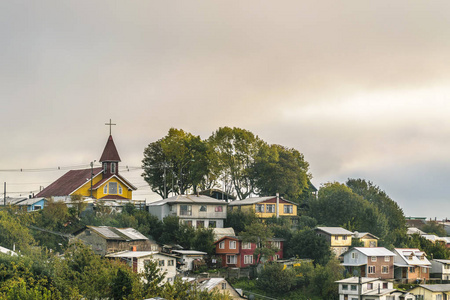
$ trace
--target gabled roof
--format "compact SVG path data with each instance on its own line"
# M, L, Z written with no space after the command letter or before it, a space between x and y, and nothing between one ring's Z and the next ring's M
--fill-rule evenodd
M39 202L43 200L46 201L47 201L46 199L41 197L42 198L32 198L26 199L22 201L16 203L15 205L20 206L25 206L32 205Z
M252 197L240 200L236 200L229 203L230 207L231 206L250 205L263 202L274 199L276 199L276 196L269 196L267 197ZM278 198L281 200L297 206L297 204L293 202L287 200L281 197Z
M339 227L316 227L315 230L319 230L329 234L332 235L353 235L353 232L351 232L343 228Z
M423 285L418 285L421 287L425 289L429 290L433 292L449 292L450 290L450 284L425 284Z
M86 228L91 230L107 240L120 240L125 241L144 240L148 240L148 238L140 233L140 232L132 228L118 228L107 226L86 226Z
M177 195L172 197L157 201L149 203L148 206L158 206L166 204L172 204L176 203L187 204L210 204L225 205L228 203L227 202L213 198L208 196L200 195L199 196L195 195Z
M108 177L102 179L94 185L93 185L92 189L95 190L97 189L110 179L115 178L121 182L125 185L130 189L132 190L136 190L137 188L134 186L128 181L125 178L118 174L115 174Z
M160 255L165 256L172 258L176 258L177 257L169 254L163 253L156 251L133 251L127 250L125 251L124 251L112 253L105 255L105 257L118 258L138 258L156 255Z
M81 170L71 170L66 173L54 182L37 194L35 196L36 198L43 197L62 196L66 196L70 195L79 188L91 179L91 169L83 169ZM102 172L102 167L93 168L94 177L98 175Z
M395 254L387 249L383 247L369 247L371 248L363 247L355 247L346 252L347 253L353 250L356 250L367 256L395 256Z
M107 142L103 152L99 161L102 162L110 161L115 162L120 162L121 160L113 140L112 135L110 135Z
M401 266L401 267L406 266L430 266L431 264L425 256L425 253L416 248L395 248L394 251L398 254L395 258L394 265ZM398 261L398 257L403 263L405 264L400 264ZM419 256L424 258L419 260ZM411 257L411 259L408 258Z
M356 231L352 234L354 234L354 237L360 239L366 237L364 236L372 237L374 239L378 239L376 240L380 239L376 236L368 232L360 232Z

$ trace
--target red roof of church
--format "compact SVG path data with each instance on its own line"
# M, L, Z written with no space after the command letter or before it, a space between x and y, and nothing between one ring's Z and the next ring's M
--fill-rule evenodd
M42 197L63 196L67 196L69 195L88 181L90 180L91 176L91 169L73 170L69 171L61 177L37 194L36 193L35 197ZM93 168L94 177L95 176L102 172L102 167Z
M107 161L120 162L121 160L113 140L112 135L110 135L107 142L103 152L99 161L102 162Z

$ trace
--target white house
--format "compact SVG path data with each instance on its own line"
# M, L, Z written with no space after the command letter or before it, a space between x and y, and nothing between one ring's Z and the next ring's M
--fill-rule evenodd
M179 262L179 266L180 270L185 271L189 271L193 270L194 265L194 261L202 261L204 257L207 253L205 252L193 250L172 250L172 253L179 257L178 258L177 261Z
M182 223L198 228L223 228L227 213L227 204L224 200L219 200L203 195L177 195L172 197L147 204L148 212L156 216L161 220L170 215L179 217Z
M154 251L123 251L109 254L104 257L115 259L120 259L126 261L131 268L132 268L134 272L139 273L144 272L146 263L151 260L156 261L161 272L166 272L165 280L163 282L167 281L171 282L174 280L177 273L176 268L176 257L172 255L158 252Z
M393 282L375 278L361 277L352 277L341 280L335 282L339 284L339 300L413 300L415 299L414 295L401 291L397 290L393 288Z
M430 277L437 278L444 280L450 280L450 260L439 259L435 259L430 261L431 263L431 272Z

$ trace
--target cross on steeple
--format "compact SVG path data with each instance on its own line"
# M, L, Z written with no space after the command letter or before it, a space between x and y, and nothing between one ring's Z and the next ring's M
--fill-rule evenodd
M112 125L116 125L116 124L111 122L111 118L109 122L110 123L105 123L105 125L109 125L110 129L110 135L113 135L111 133L111 129Z

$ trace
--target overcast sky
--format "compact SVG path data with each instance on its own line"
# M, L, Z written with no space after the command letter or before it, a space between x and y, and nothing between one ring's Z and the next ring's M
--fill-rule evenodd
M301 0L203 1L82 1L18 1L0 1L0 69L1 129L0 182L6 182L9 196L25 195L49 184L67 170L41 172L44 168L88 166L91 161L99 159L109 134L108 121L115 123L112 133L122 160L121 167L130 166L130 171L121 173L140 189L133 195L139 199L156 199L139 175L144 146L163 137L172 126L206 138L221 126L246 128L269 143L292 147L302 152L309 163L314 185L318 187L327 182L344 182L349 178L363 178L376 184L402 207L406 216L449 217L450 145L450 1L399 0L395 1L305 1ZM21 168L35 172L4 172Z

